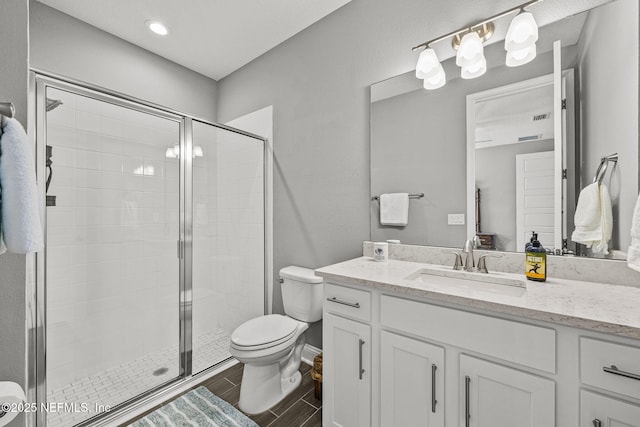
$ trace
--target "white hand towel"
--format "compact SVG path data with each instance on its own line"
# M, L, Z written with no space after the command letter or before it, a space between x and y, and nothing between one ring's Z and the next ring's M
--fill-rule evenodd
M390 193L380 195L380 221L382 225L405 227L408 223L409 196L408 193Z
M572 240L576 242L584 244L592 249L594 253L599 253L608 254L608 243L611 238L612 232L612 210L610 196L606 186L596 183L592 183L583 189L579 196L574 218L576 227L572 235Z
M3 133L0 137L0 186L2 190L2 210L1 215L3 239L9 251L15 253L31 253L43 249L44 241L38 203L34 161L34 156L25 132L20 123L14 119L3 118L1 124Z
M631 243L628 252L627 259L629 267L635 270L640 271L640 194L635 206L634 213L632 218L631 237Z

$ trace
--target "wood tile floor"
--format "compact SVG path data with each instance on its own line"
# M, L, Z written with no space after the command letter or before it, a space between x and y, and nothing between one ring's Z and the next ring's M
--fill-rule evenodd
M267 411L260 414L248 416L262 427L322 427L322 402L314 397L314 383L310 376L311 366L302 363L300 369L302 380L301 385L282 401ZM205 386L216 395L237 407L243 370L243 364L238 364L193 387ZM143 417L159 407L159 406L139 416L131 422Z

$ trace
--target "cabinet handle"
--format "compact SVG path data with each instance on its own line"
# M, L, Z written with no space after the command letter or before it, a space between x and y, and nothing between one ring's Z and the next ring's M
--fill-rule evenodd
M432 364L432 371L431 373L432 377L431 376L432 382L432 391L431 389L432 395L432 400L431 404L432 408L432 413L436 413L436 406L437 402L436 397L436 374L437 366L434 364Z
M619 370L615 365L611 365L610 367L603 367L603 371L609 373L629 378L636 380L640 380L640 375L632 373Z
M354 303L347 302L336 299L338 298L333 297L331 298L327 298L327 301L336 303L352 307L356 308L360 308L360 304L358 302Z
M594 419L593 422L594 427L601 427L601 421L598 419Z
M470 382L471 380L469 376L465 376L465 427L470 427Z
M361 381L363 377L363 373L366 371L363 368L363 345L365 344L365 340L359 339L359 378Z

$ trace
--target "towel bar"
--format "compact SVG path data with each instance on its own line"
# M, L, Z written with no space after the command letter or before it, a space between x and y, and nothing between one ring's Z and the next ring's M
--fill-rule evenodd
M0 102L0 116L5 116L9 118L13 118L15 115L15 108L13 103L9 102Z
M602 157L599 165L594 176L593 183L601 184L605 176L609 161L613 162L617 164L618 158L618 153L615 153L608 156Z
M423 197L424 197L424 193L420 193L416 194L409 194L409 198L412 199L419 199ZM379 200L380 196L372 196L371 200Z

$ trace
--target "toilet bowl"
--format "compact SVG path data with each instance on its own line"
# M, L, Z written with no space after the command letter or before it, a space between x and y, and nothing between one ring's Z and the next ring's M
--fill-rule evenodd
M230 353L245 366L240 390L239 408L247 414L256 414L267 410L279 402L296 388L301 383L301 375L298 371L305 342L305 332L309 326L309 322L319 321L322 316L322 278L315 276L313 270L299 267L285 267L280 272L284 306L286 315L272 314L251 319L236 328L231 336Z

